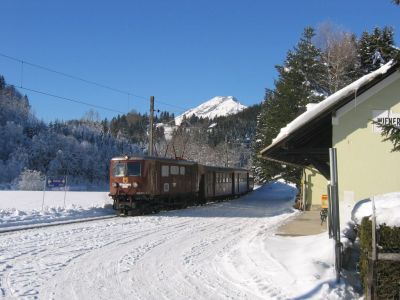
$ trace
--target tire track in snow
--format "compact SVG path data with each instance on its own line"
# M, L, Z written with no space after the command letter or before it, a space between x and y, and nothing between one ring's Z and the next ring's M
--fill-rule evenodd
M249 198L184 210L167 212L154 216L139 217L95 222L91 224L77 224L10 234L0 237L1 244L6 246L0 250L0 256L10 268L5 269L0 266L0 289L3 289L5 297L59 299L81 299L85 298L108 299L239 299L285 298L285 293L273 285L267 270L273 268L284 272L276 261L266 253L266 262L258 261L253 254L258 251L266 251L262 245L266 234L272 234L273 228L288 216L288 201L273 201L269 203L251 197Z
M190 221L183 219L179 220L172 220L171 224L164 224L159 228L145 231L138 235L136 234L114 242L84 255L75 261L66 268L62 274L56 276L53 280L55 283L62 282L64 286L50 295L46 294L47 287L43 288L45 297L57 299L81 299L87 297L87 292L85 289L93 290L91 296L97 299L124 298L137 298L141 295L136 292L135 288L125 288L132 285L130 274L132 269L139 263L141 259L153 249L173 237L177 231L184 229ZM81 287L81 281L85 283L85 287ZM114 286L108 290L107 286ZM158 238L153 238L155 233ZM97 274L93 279L92 274ZM81 278L78 282L77 278ZM48 286L52 286L51 282Z
M132 218L128 221L119 218L115 224L106 223L105 221L90 225L84 224L68 226L72 229L54 228L50 231L34 230L28 233L20 234L10 234L6 236L5 246L3 250L2 260L10 267L0 272L0 280L5 281L5 293L11 296L19 297L34 296L26 293L32 290L37 291L40 286L44 284L58 273L63 271L66 266L84 254L113 243L126 239L131 234L149 233L155 230L157 226L161 226L156 219L153 220L153 225L149 227L148 222ZM134 226L143 222L146 225L140 230L132 230L130 224ZM37 271L36 273L26 273L33 269ZM30 278L35 277L35 284ZM106 230L111 228L111 232Z

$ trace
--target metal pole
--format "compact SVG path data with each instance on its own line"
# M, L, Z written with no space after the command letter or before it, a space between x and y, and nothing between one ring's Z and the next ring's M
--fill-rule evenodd
M43 193L42 206L42 211L43 211L45 196L46 186L47 180L47 176L45 176L43 189Z
M374 197L372 197L372 260L376 260L377 256L376 241L376 213Z
M330 181L327 187L328 197L328 226L329 238L332 238L333 236L333 221L332 204L332 197L331 188Z
M305 211L306 203L306 199L307 195L306 188L307 183L306 178L306 173L304 168L303 171L303 186L302 184L303 190L301 202L301 210Z
M227 141L227 137L225 134L225 167L228 167L228 148Z
M150 106L149 127L149 152L148 150L149 156L153 156L153 141L154 117L154 96L150 96Z
M333 232L335 243L335 259L336 279L339 284L340 279L341 265L342 264L341 259L342 245L340 239L340 221L339 208L338 185L337 160L337 154L335 148L329 148L330 165L331 189L332 202L333 224Z
M377 258L377 251L376 230L376 211L374 197L372 197L372 229L372 242L371 240L372 248L372 252L370 264L371 264L369 277L370 295L371 299L378 299L377 296L375 270Z

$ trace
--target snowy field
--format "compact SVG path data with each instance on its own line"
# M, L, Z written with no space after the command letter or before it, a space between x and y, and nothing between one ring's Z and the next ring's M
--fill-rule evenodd
M296 214L292 207L296 190L279 182L261 187L250 194L233 201L210 204L206 206L166 212L149 216L120 218L21 231L0 234L0 298L11 299L210 299L353 299L358 297L345 283L336 284L332 253L333 246L326 233L307 237L281 237L275 235L276 228ZM99 209L107 203L104 193L93 193L97 201L91 200L91 196L87 196L84 204L80 202L83 211L91 211L96 204ZM3 195L1 199L2 210L9 210L11 206L4 203ZM40 211L41 201L39 196L39 207L29 208ZM34 195L28 192L27 197L33 199ZM31 214L27 208L24 213Z
M60 191L46 191L43 198L43 192L35 191L0 191L0 231L12 227L21 227L80 219L92 217L97 217L114 214L112 207L112 199L108 197L108 192L69 192L65 193Z

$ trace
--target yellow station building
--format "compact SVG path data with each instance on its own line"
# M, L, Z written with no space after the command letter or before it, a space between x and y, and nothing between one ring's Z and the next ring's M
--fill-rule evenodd
M379 127L373 124L373 120L379 123L400 125L400 68L398 63L390 62L379 69L361 78L317 104L312 105L308 110L282 129L274 142L260 152L263 157L286 164L290 163L304 168L302 180L302 201L307 209L320 208L322 195L327 194L327 185L330 177L329 148L337 148L339 200L358 201L376 195L400 191L400 152L392 152L393 144L389 141L384 142Z

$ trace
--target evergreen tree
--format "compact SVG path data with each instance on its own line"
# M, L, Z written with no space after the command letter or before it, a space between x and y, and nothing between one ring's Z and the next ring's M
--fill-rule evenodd
M283 66L277 66L279 77L275 84L275 91L267 90L261 113L259 115L256 133L256 144L254 145L253 162L253 168L257 179L261 181L266 181L280 176L287 180L298 182L300 174L298 170L288 167L285 168L272 162L265 161L258 157L259 151L267 145L271 144L273 138L276 137L280 129L284 127L297 116L304 111L308 103L316 103L322 100L326 92L320 82L324 74L324 68L321 58L321 51L314 46L312 42L314 35L314 30L307 26L299 42L293 51L289 51Z
M1 75L0 76L0 90L3 90L4 89L6 84L5 81L4 77Z
M387 62L391 59L395 59L399 52L394 46L394 33L392 28L386 26L382 29L376 27L372 33L363 32L358 44L358 51L360 58L361 70L361 75L367 74L377 69L381 66L382 62L379 60L373 59L376 57L376 53L378 50L384 62Z
M274 96L273 92L267 88L264 101L262 104L261 111L257 119L257 124L255 138L253 146L253 171L256 182L265 182L271 180L274 174L279 174L282 170L280 165L259 157L259 153L265 146L269 144L279 131L280 127L274 120L279 118L279 102Z
M393 145L392 151L400 151L400 128L392 124L382 124L375 122L373 123L377 125L382 129L382 131L381 135L385 137L383 141L390 141L394 144Z

